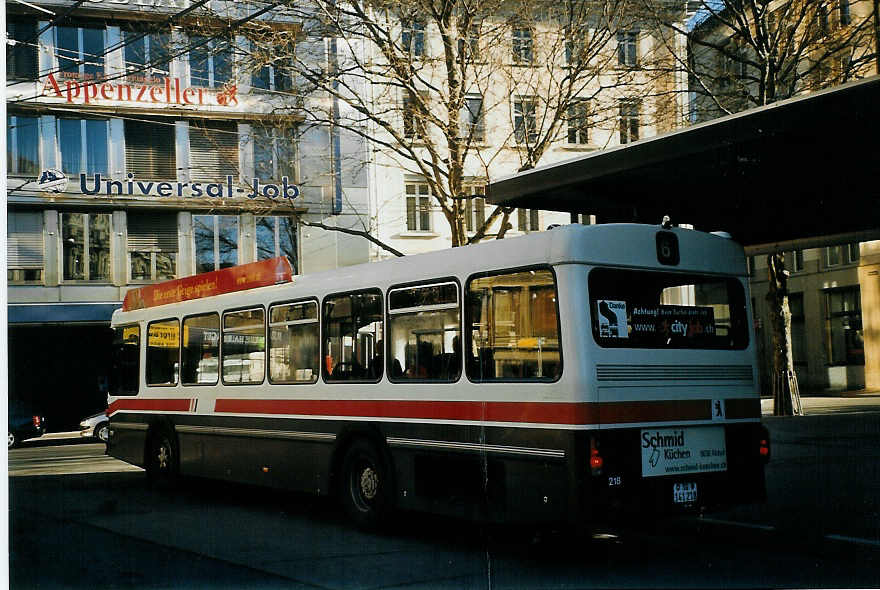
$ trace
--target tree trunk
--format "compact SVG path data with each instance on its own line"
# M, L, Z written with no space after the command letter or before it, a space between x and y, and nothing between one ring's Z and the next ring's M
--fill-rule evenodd
M791 316L788 299L787 272L784 267L784 256L781 252L768 255L768 270L769 288L767 299L770 309L770 320L772 331L773 364L772 389L775 416L786 416L803 415L796 373L794 367L791 344Z

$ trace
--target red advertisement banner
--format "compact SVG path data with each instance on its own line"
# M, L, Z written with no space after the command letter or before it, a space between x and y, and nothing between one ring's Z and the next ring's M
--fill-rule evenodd
M122 306L123 311L129 311L238 291L292 281L292 269L287 258L283 256L253 263L228 268L147 286L129 291L126 295Z

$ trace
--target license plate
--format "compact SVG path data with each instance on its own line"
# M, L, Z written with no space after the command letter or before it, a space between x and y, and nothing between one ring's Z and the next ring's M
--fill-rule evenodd
M697 484L694 482L689 482L687 483L675 483L673 486L673 502L677 504L691 504L696 502L698 493L697 488Z

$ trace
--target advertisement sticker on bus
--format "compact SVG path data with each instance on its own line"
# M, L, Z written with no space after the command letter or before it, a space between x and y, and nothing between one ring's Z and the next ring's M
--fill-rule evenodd
M724 426L708 426L706 427L687 427L643 429L641 433L642 476L647 477L664 476L726 471L727 463Z
M627 306L625 301L599 300L597 304L599 331L599 336L605 338L628 338L627 312Z

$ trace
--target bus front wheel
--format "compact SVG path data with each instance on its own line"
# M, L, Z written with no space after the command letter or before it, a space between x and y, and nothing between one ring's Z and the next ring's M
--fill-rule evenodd
M175 436L163 429L154 433L149 439L147 453L146 470L147 476L151 483L160 487L170 487L176 482L178 475L179 461Z
M370 529L375 529L386 524L393 509L393 487L391 481L391 470L382 454L371 444L364 440L357 440L347 450L342 465L342 478L340 489L340 498L347 513L359 527Z

